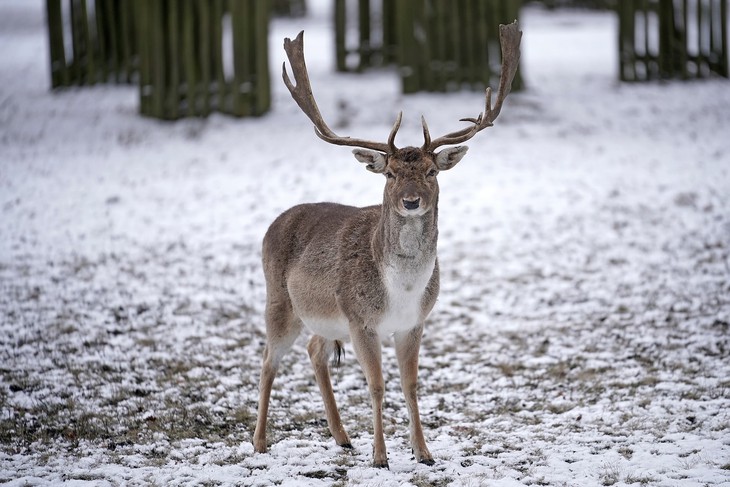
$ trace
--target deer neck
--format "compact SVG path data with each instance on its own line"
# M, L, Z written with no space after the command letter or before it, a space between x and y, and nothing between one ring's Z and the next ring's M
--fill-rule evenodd
M433 266L436 254L438 232L437 223L437 208L435 207L424 215L404 217L384 203L378 228L373 239L374 252L380 256L383 263L388 266L399 268L417 268L423 266Z

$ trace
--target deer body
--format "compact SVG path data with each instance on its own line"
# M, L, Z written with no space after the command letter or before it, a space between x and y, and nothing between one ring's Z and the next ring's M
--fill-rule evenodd
M503 66L497 103L492 107L488 88L485 112L475 119L465 119L474 125L432 141L424 119L424 146L396 149L394 141L401 119L399 115L386 144L337 136L324 122L313 98L304 61L302 32L294 42L286 38L285 46L297 83L295 88L284 69L284 80L294 99L315 125L316 134L329 143L360 147L352 152L368 170L387 176L381 205L359 208L332 203L302 204L285 211L270 226L263 240L262 256L267 295L265 316L267 340L262 363L257 423L253 437L254 449L265 453L267 416L272 385L282 358L305 327L312 333L307 348L324 403L329 429L338 445L351 449L351 442L342 425L331 384L328 367L328 358L341 352L341 341L349 339L366 378L373 409L374 466L388 467L383 431L382 406L385 387L381 362L381 340L393 335L403 393L410 418L410 439L416 461L430 465L435 463L425 443L417 402L418 354L425 321L436 301L439 290L439 269L437 260L439 171L451 169L466 153L466 146L457 146L435 151L438 146L460 144L491 124L500 111L516 68L521 33L514 23L501 31L507 37L507 56L503 37Z
M394 336L405 391L411 390L408 408L413 429L412 440L417 459L425 464L433 461L423 438L416 398L417 354L424 322L438 296L439 280L436 252L437 240L437 197L436 164L434 159L413 148L405 148L391 159L382 205L360 208L330 203L304 204L288 209L272 223L264 238L262 255L267 288L267 344L262 375L262 389L269 383L263 380L274 376L279 362L305 326L314 336L308 347L314 369L325 368L316 375L324 400L330 430L340 445L349 446L350 442L341 424L326 367L326 359L337 346L337 341L351 338L373 398L373 407L380 411L384 389L381 366L380 341L390 335ZM379 466L387 466L384 440L376 448L375 463ZM265 432L265 416L260 415L255 436ZM382 432L382 416L378 413L374 418L374 430ZM259 438L258 450L265 450L265 438ZM259 403L260 412L268 405Z
M403 218L382 215L391 211L382 205L360 208L331 203L302 204L288 210L273 222L264 239L263 249L265 274L268 288L272 289L272 299L291 301L292 311L310 332L331 340L343 340L349 337L349 323L361 316L373 315L373 310L379 310L379 316L371 316L371 325L383 339L396 331L406 331L422 321L434 303L438 290L438 272L436 263L435 224L431 215L416 217L397 222L390 228L392 220ZM426 235L434 244L423 245L424 228L428 228ZM352 290L352 282L360 283L356 290ZM277 284L286 282L285 289Z

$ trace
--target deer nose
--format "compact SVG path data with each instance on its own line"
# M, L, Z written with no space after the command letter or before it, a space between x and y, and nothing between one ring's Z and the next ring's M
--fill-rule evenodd
M410 210L414 210L418 208L419 208L420 202L420 198L417 198L413 199L403 199L403 205L405 209Z

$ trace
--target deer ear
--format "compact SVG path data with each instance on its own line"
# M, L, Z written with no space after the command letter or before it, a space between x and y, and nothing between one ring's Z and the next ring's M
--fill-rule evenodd
M359 162L366 164L366 169L372 172L381 173L385 170L386 162L386 156L380 152L362 149L354 149L353 153Z
M468 150L468 146L458 146L444 149L436 154L436 164L439 170L448 170L455 166L464 156Z

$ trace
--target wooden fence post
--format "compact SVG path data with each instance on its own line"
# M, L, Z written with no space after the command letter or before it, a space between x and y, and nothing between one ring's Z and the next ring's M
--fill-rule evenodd
M675 78L682 79L702 78L713 74L729 78L727 35L728 20L727 13L727 0L696 0L692 2L685 0L621 0L617 5L619 20L619 76L622 81L640 81Z
M522 0L382 0L382 19L380 24L382 43L374 42L370 0L358 0L358 28L359 44L353 48L347 45L347 0L335 0L335 36L337 67L339 71L360 71L374 65L397 62L404 94L419 91L451 91L463 88L482 89L498 74L501 54L498 37L498 24L511 22L517 19ZM512 89L522 89L522 78L518 71ZM347 61L350 54L357 54L358 62L355 67Z
M307 9L305 0L272 0L272 12L274 16L295 17L303 17L306 13Z
M137 0L140 26L140 110L142 114L163 119L174 119L193 116L205 117L215 110L239 117L261 115L270 108L270 84L268 66L268 27L270 8L269 0ZM232 66L232 72L226 72L225 65ZM225 48L224 42L231 42L229 48Z
M137 47L134 17L134 2L121 0L95 0L92 7L92 0L46 0L47 24L48 25L51 69L51 84L52 88L80 85L92 85L98 83L131 83L136 72Z
M404 0L397 2L399 62L403 93L421 91L452 91L464 88L482 90L499 75L501 53L499 43L498 25L510 23L518 18L521 0L496 0L492 1L476 0ZM522 79L518 72L513 85L514 90L522 89Z
M400 0L381 0L377 8L368 0L334 0L334 22L336 61L336 69L341 72L354 71L359 72L372 67L386 65L396 61L396 19L395 12ZM355 9L348 9L348 4L356 6L356 16L357 34L357 44L353 46L349 44L347 35L349 12ZM349 62L349 58L357 56L357 63ZM375 10L380 11L380 16L375 17Z
M61 6L61 0L47 0L46 5L49 36L49 47L51 67L51 77L52 87L69 86L69 75L65 53L63 33L63 24Z
M113 82L129 83L138 80L140 93L140 113L158 118L173 119L189 116L206 116L215 110L237 116L261 115L270 108L270 95L268 64L268 26L271 6L268 0L92 0L73 0L46 0L50 49L52 87ZM226 73L225 65L232 65L232 73ZM230 48L224 49L224 42L231 42Z

